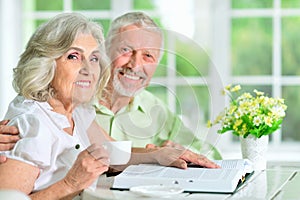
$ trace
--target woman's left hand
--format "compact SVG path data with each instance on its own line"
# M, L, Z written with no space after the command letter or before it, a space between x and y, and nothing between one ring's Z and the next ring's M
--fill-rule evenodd
M65 183L71 188L71 190L77 191L82 190L90 186L98 177L100 175L108 170L109 164L109 160L107 151L104 149L102 145L93 144L79 154L75 162L64 179Z

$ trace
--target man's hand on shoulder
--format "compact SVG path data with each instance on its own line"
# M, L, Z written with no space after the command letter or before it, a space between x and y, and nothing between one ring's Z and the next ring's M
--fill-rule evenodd
M13 126L7 126L7 123L10 121L8 120L4 120L0 121L0 151L4 151L11 150L14 146L16 142L20 139L19 136L19 132L17 128ZM0 164L1 162L1 156L0 158Z
M7 157L3 155L0 155L0 164L5 163L7 159Z

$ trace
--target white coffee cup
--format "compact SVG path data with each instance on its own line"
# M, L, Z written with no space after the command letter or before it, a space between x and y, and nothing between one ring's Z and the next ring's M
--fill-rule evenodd
M110 165L122 165L127 164L130 159L131 155L131 149L132 141L109 141L103 143L103 147L108 151L110 160Z

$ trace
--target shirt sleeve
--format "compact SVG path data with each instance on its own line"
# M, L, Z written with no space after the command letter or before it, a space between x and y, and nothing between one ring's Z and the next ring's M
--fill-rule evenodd
M17 142L13 150L6 152L6 156L10 158L25 162L32 165L42 168L50 165L51 155L51 144L55 142L49 131L49 129L46 124L42 124L40 119L38 115L28 114L18 115L16 118L11 119L9 125L12 125L18 127L20 134L21 139Z

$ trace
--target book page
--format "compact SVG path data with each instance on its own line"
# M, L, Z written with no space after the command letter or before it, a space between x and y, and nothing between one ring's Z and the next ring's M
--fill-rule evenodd
M233 192L243 175L243 170L237 169L231 169L221 168L217 169L203 168L193 168L181 169L173 167L167 167L158 165L150 164L141 164L139 165L132 165L128 167L120 174L116 176L114 181L113 188L129 188L134 186L159 184L166 185L176 185L180 187L184 188L185 191L189 191L193 192L197 191L220 192ZM231 162L230 161L227 165L228 166L236 165Z
M220 166L221 166L222 169L238 169L242 170L246 173L251 173L253 171L252 162L247 159L229 159L227 160L211 160L214 162ZM196 164L190 163L188 165L189 168L201 168L203 167Z
M230 169L244 169L244 165L245 161L241 159L236 159L232 160L214 160L212 161L221 166L221 168Z
M199 168L195 168L181 169L173 167L166 167L158 165L145 164L141 164L139 165L134 165L127 168L119 175L117 176L127 176L136 177L141 176L145 178L147 177L166 178L175 178L196 180L197 179L201 180L208 179L216 180L217 179L224 179L228 178L229 174L238 170L237 168L236 170L230 169L219 169Z
M246 159L234 159L230 160L214 160L215 163L221 166L221 168L226 169L241 169L245 172L243 173L251 173L253 170L252 164L250 160Z

